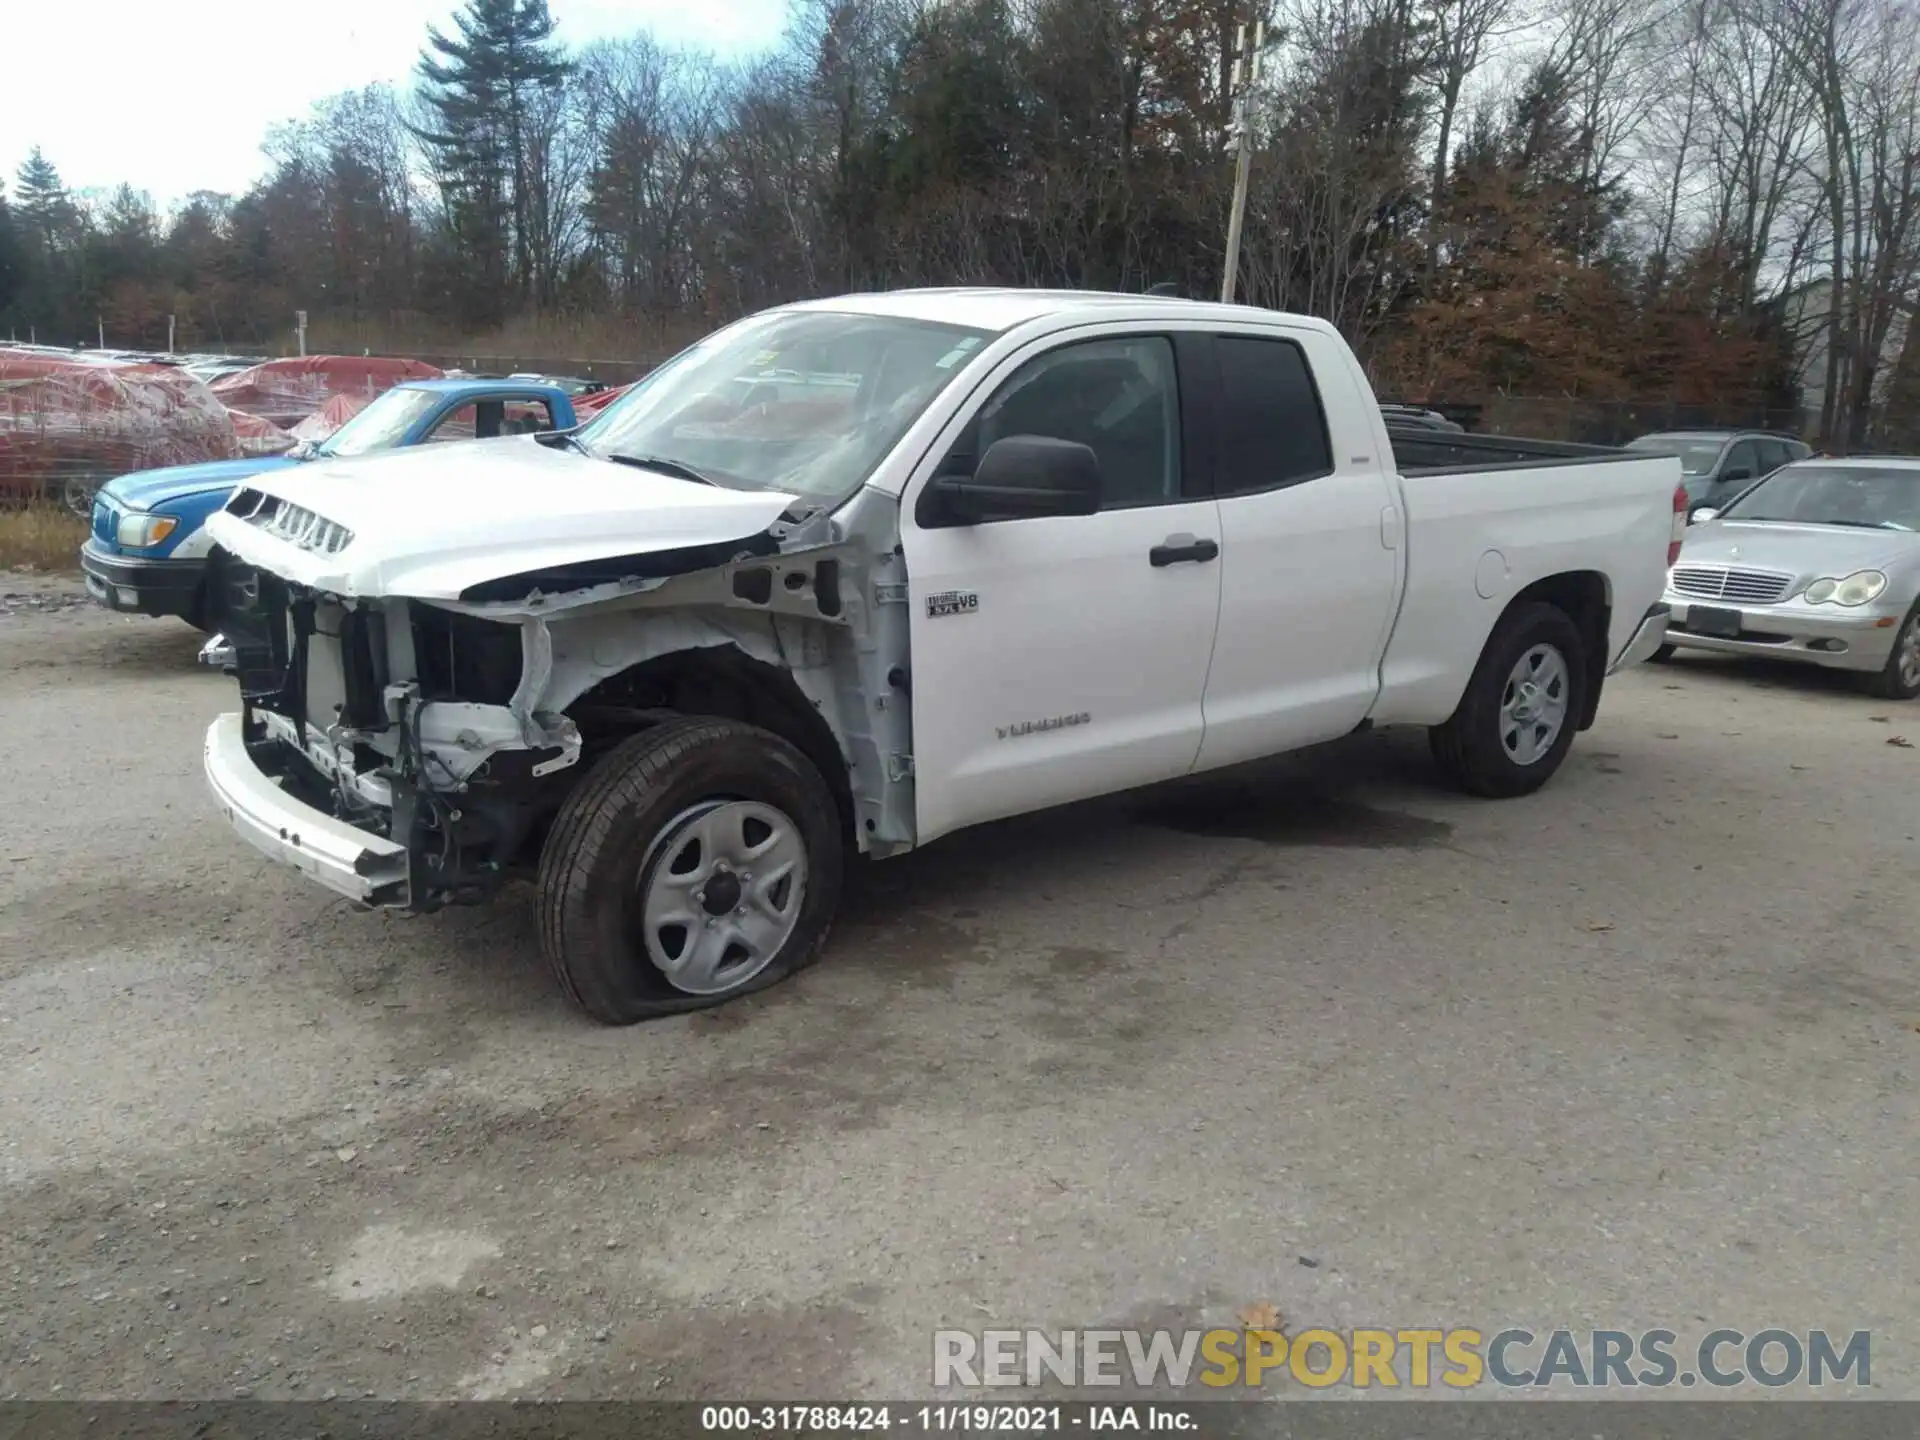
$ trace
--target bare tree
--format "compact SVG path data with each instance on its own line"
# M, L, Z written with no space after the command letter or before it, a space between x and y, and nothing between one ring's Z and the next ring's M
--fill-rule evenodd
M1652 0L1565 0L1553 19L1557 32L1544 62L1568 81L1584 159L1582 184L1598 189L1613 175L1623 147L1630 143L1647 115L1659 56L1659 15Z
M1435 97L1436 136L1430 169L1429 204L1431 213L1438 214L1443 206L1455 132L1467 83L1489 58L1496 41L1516 27L1521 0L1432 0L1423 15L1432 29L1428 59ZM1439 242L1437 229L1430 232L1427 256L1430 271L1438 262Z

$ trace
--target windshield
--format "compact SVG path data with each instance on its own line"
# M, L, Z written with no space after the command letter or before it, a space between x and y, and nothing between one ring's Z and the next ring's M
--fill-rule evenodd
M661 367L579 433L582 446L599 458L665 461L726 486L783 491L819 500L834 500L855 488L988 336L989 332L891 317L816 311L769 314L746 321L714 334Z
M394 447L400 443L415 421L438 404L441 397L432 391L397 388L384 392L347 421L320 445L320 452L329 457L359 456Z
M1722 518L1744 521L1835 525L1920 532L1920 468L1879 468L1875 467L1791 465L1769 476L1722 512Z
M1710 474L1725 443L1720 440L1687 439L1654 435L1639 438L1629 443L1626 448L1631 450L1677 456L1681 461L1684 474L1696 476Z

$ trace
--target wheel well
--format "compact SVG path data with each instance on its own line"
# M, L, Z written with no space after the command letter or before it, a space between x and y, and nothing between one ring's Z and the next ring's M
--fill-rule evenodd
M1515 595L1507 610L1532 600L1552 604L1569 616L1582 636L1586 674L1585 702L1576 727L1582 731L1591 727L1596 716L1608 663L1611 609L1610 590L1606 577L1595 571L1563 572L1534 581Z
M592 760L631 735L663 721L686 716L709 716L739 720L780 736L801 751L821 774L834 796L847 834L853 834L854 812L845 760L831 728L788 673L748 655L731 644L700 647L659 656L606 678L568 704L565 711L580 728L584 743L582 774Z

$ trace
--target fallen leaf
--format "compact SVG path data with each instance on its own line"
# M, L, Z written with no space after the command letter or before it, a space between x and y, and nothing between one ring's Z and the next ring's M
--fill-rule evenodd
M1589 931L1596 932L1611 931L1614 927L1612 922L1596 921L1589 921L1586 927Z
M1803 771L1809 768L1808 766L1797 764L1790 764L1790 769L1796 771Z
M338 1160L344 1163L352 1162L357 1156L357 1149L351 1145L337 1150L335 1153Z
M1913 742L1902 736L1891 736L1886 742L1888 745L1900 748L1913 748Z
M1868 717L1873 723L1890 723L1890 717L1885 715L1876 715Z
M1683 688L1681 685L1675 684L1666 684L1663 688L1669 691L1677 691Z
M1249 1330L1270 1331L1278 1332L1282 1327L1282 1316L1278 1309L1270 1303L1263 1301L1248 1305L1238 1313L1245 1329Z
M1657 738L1664 740L1676 740L1680 738L1677 733L1663 733L1657 733Z

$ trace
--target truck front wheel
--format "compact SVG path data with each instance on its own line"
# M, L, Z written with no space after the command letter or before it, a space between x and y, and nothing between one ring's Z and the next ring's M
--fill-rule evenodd
M838 809L822 776L798 750L772 733L728 719L691 719L658 725L622 743L595 766L567 798L543 848L537 883L541 947L568 998L595 1020L618 1025L711 1006L776 983L816 959L838 904L845 853Z
M1586 668L1581 632L1562 610L1542 601L1518 605L1497 623L1453 716L1429 731L1433 753L1441 768L1456 785L1474 795L1506 799L1535 791L1557 771L1569 750L1585 700Z

